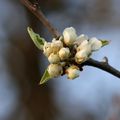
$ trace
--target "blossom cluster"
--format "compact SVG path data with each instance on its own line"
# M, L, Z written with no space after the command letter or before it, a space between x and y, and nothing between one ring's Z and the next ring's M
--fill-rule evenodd
M50 64L47 69L49 74L52 78L55 77L57 77L64 74L68 74L67 75L69 79L73 79L77 77L79 77L79 68L77 65L81 64L89 59L89 58L92 54L92 52L99 50L103 45L101 40L97 39L96 37L88 38L88 36L83 34L82 34L78 36L75 29L72 27L68 27L70 28L65 28L63 32L63 36L60 37L59 40L53 39L52 42L47 42L45 41L43 48L43 52L46 57L47 57Z

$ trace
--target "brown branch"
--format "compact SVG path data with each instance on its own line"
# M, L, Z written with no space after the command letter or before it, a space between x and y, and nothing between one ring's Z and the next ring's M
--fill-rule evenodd
M20 0L24 6L26 6L29 10L29 11L35 15L43 24L49 31L53 36L53 37L58 38L60 35L58 31L50 24L48 20L44 15L40 9L35 5L34 5L28 0Z
M36 16L44 25L49 31L53 36L53 37L58 38L60 35L58 31L52 26L44 15L41 10L37 8L38 7L33 5L27 0L21 0L22 3ZM86 65L89 66L95 67L107 72L119 78L120 78L120 71L119 71L111 66L109 65L107 57L106 58L105 56L104 61L100 62L90 58L90 59L85 62L81 65L79 66L81 70L81 67L86 66Z

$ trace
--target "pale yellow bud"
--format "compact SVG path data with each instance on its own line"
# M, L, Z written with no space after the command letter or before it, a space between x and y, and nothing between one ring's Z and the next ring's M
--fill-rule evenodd
M61 48L59 52L59 56L61 60L63 60L68 59L70 55L70 51L69 48Z
M82 34L76 38L78 39L76 40L82 40L80 41L88 40L88 36L84 34Z
M51 63L59 63L60 62L60 58L58 54L51 53L49 57L48 56L48 61Z
M78 36L74 44L80 45L83 41L88 40L88 36L83 34L79 35L81 36Z
M89 46L89 44L88 40L85 40L82 42L81 43L77 48L77 51L79 51Z
M51 77L57 77L63 73L63 69L61 65L59 64L50 64L48 67L48 72Z
M58 40L53 40L51 44L52 51L55 53L57 53L63 46L63 45L62 41Z
M69 67L66 71L68 78L69 79L74 79L78 77L79 77L79 68L77 66L73 65Z
M72 45L73 45L73 44L76 40L77 36L76 31L73 27L68 27L70 28L65 28L63 32L64 42L65 44L69 46Z
M89 44L91 45L92 51L94 51L99 50L102 46L102 42L96 38L94 37L89 40Z
M90 52L86 49L81 49L83 50L78 51L75 56L75 61L79 64L83 63L84 62L88 59L90 54L92 53Z
M44 55L48 57L52 52L51 43L49 42L45 42L43 47L43 51Z

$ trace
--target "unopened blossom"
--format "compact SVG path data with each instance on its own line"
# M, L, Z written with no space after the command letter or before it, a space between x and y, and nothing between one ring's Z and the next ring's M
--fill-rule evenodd
M95 37L94 37L89 40L89 44L91 44L91 48L93 52L94 51L99 50L102 46L102 42Z
M50 64L48 67L48 72L51 77L57 77L63 73L63 69L61 65L59 64Z
M66 73L68 77L68 79L74 79L78 77L79 77L79 68L77 66L73 65L69 67L66 71Z
M68 59L70 55L70 51L69 48L66 48L64 47L60 49L59 54L60 59L63 60Z
M52 53L51 53L48 58L48 61L51 63L59 63L60 62L60 58L58 54Z
M87 47L77 52L75 56L75 61L79 64L80 64L86 61L92 53L90 47L90 45L87 49Z
M73 44L76 40L77 36L76 31L73 27L68 27L70 28L65 28L63 32L64 42L67 46L69 46Z
M51 44L52 51L55 53L57 53L63 46L63 45L62 41L58 40L53 40Z
M52 52L51 43L49 42L45 42L43 48L43 52L46 57L48 57Z
M89 53L90 55L92 53L91 44L89 44L88 40L84 40L76 49L77 49L77 52L82 51L83 54L83 50L89 57Z
M77 52L83 49L85 49L89 47L90 47L88 40L85 40L81 42L81 43L77 48Z
M84 34L80 34L82 35L78 36L74 44L80 45L83 41L88 40L88 36Z

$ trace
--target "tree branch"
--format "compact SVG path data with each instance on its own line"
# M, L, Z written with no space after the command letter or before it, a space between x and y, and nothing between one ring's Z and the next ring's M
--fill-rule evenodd
M53 37L58 38L59 38L60 34L59 33L49 22L40 9L36 8L38 7L32 4L27 0L21 0L22 3L36 16L44 25L49 31L53 36ZM91 58L85 62L81 65L79 65L80 68L87 65L88 66L90 66L98 68L111 74L119 78L120 78L120 71L119 71L111 66L112 65L109 65L107 57L106 58L105 56L104 61L100 62L95 60Z
M109 66L108 62L100 62L95 60L91 58L90 59L83 63L82 66L87 66L85 65L95 67L107 72L119 78L120 78L120 71L119 71L110 65Z
M31 13L33 13L33 15L35 15L43 24L49 31L53 36L53 37L58 38L60 35L58 31L50 24L48 20L44 15L40 9L35 5L34 5L28 0L20 0L24 6L26 6Z

